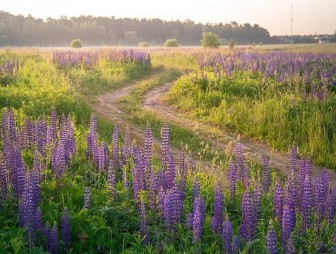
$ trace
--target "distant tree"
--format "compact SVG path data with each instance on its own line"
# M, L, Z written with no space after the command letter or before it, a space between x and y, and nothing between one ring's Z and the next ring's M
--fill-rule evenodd
M80 39L74 39L76 40L72 40L71 43L71 48L82 48L83 46L83 44Z
M177 47L179 46L177 41L176 38L172 38L174 39L167 39L165 43L164 44L165 47Z
M202 38L201 42L203 47L218 48L220 45L220 40L217 34L210 32L203 32L202 34Z

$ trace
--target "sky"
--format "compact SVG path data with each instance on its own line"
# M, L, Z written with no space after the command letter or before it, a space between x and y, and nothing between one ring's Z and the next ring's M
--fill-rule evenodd
M293 34L333 34L336 30L336 0L229 0L168 0L164 1L156 0L112 0L108 1L100 0L0 0L0 10L6 11L16 15L19 14L26 16L30 14L35 17L45 19L49 17L58 18L62 15L71 16L89 15L96 16L139 18L158 18L166 20L179 20L183 21L187 19L203 23L228 23L235 21L240 24L248 23L252 24L258 24L266 29L273 35L289 35L291 32L291 7L293 3Z

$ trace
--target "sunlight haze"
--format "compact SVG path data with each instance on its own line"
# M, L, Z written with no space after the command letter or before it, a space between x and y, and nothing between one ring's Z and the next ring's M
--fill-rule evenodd
M47 0L43 1L39 0L22 1L16 0L0 0L0 10L6 11L15 14L21 14L25 16L29 14L35 17L45 19L49 17L58 18L62 15L66 15L67 17L85 15L114 17L119 18L123 17L134 18L159 18L165 20L184 20L189 19L196 22L207 23L228 23L235 21L240 24L246 23L257 24L265 28L273 35L290 34L291 6L293 2L293 34L333 34L336 29L336 0L298 0L294 1L284 0L274 0L270 1L262 0L256 0L252 1L248 0L226 1L213 0L203 1L179 0L159 1L150 0L136 1L127 0L121 1L104 1L100 0L92 1L65 0L53 1Z

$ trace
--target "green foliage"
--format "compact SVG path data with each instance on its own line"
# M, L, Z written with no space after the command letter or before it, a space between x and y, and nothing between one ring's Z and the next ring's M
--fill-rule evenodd
M228 45L229 43L229 48L232 49L233 49L236 43L236 41L232 38L230 39Z
M74 39L76 40L72 40L71 43L71 48L82 48L83 47L83 43L82 42L80 39Z
M164 44L165 47L178 47L178 43L176 39L177 38L172 38L174 39L167 39Z
M210 48L217 48L221 45L220 40L217 34L210 32L203 32L202 34L202 38L201 42L203 47Z
M149 43L144 41L139 43L139 47L149 47Z

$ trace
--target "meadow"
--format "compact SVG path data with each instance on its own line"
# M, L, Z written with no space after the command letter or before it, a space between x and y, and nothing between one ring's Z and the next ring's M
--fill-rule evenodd
M329 253L336 252L336 190L327 171L312 174L313 163L335 168L335 76L336 56L332 53L298 50L238 49L233 52L226 50L208 51L194 48L171 50L111 49L55 50L49 51L4 49L0 54L0 253ZM164 100L191 118L220 126L249 137L255 137L268 143L278 150L290 152L288 172L284 177L271 168L266 157L261 165L246 158L239 143L229 151L217 151L208 146L206 139L191 130L143 109L144 94L167 83L174 83ZM98 95L106 93L116 93L131 83L135 87L126 95L117 101L121 126L92 109Z

